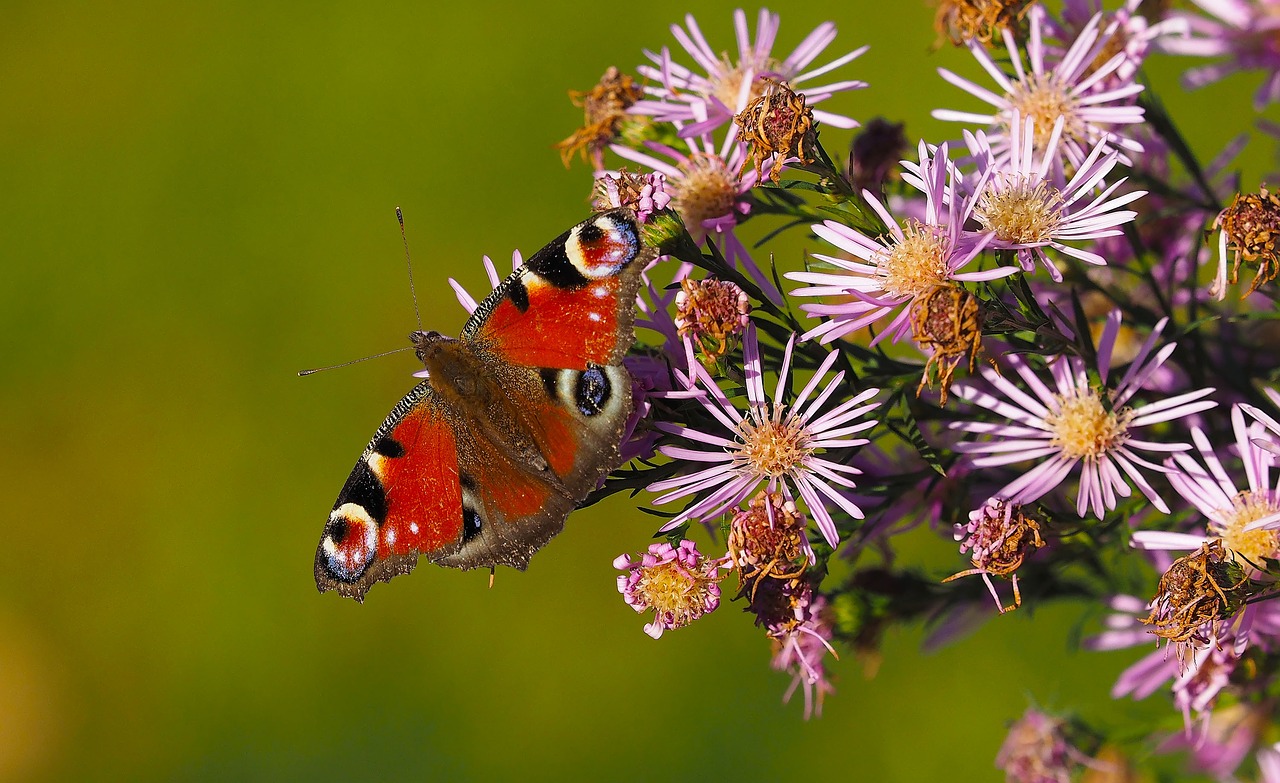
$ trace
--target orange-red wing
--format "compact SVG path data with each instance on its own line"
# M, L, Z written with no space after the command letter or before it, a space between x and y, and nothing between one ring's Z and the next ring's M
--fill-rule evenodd
M482 302L464 328L462 339L480 342L512 363L530 367L586 369L589 364L618 364L633 341L632 325L635 296L642 268L654 257L654 251L643 246L639 228L629 210L617 210L596 216L574 227L537 252Z

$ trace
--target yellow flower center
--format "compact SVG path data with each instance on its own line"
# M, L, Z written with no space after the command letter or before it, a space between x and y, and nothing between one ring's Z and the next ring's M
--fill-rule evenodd
M1053 432L1051 444L1060 448L1063 455L1071 459L1096 460L1127 440L1127 427L1133 416L1132 410L1127 408L1117 411L1107 411L1098 393L1092 389L1077 390L1072 396L1055 395L1057 411L1052 410L1044 419Z
M1062 139L1084 140L1085 127L1078 114L1079 103L1068 92L1065 85L1051 72L1038 75L1029 73L1026 79L1015 84L1012 92L1006 96L1010 104L1020 115L1024 123L1027 117L1034 119L1034 145L1044 151L1058 117L1065 117ZM1022 133L1022 128L1011 128L1012 112L1000 118L1010 133Z
M690 574L676 562L672 562L644 568L635 588L648 606L655 610L659 617L671 616L676 627L688 624L702 612L706 598L704 581Z
M763 93L766 85L759 77L760 72L776 70L778 63L768 58L756 65L752 72L753 82L743 103L739 106L739 96L749 63L740 61L736 66L731 63L727 55L722 55L723 75L710 80L711 93L735 113L739 112Z
M973 214L986 231L994 231L998 239L1005 242L1028 244L1048 242L1063 222L1064 201L1058 189L1043 181L1036 181L1019 175L1003 173L990 183L975 206Z
M1264 517L1280 511L1280 505L1267 492L1259 493L1244 491L1232 499L1232 508L1223 510L1221 521L1210 522L1210 532L1220 537L1225 547L1237 553L1252 564L1263 566L1263 558L1275 558L1280 547L1280 533L1274 530L1263 530L1245 531L1247 525Z
M881 256L878 262L879 273L883 278L882 286L887 293L897 297L917 297L934 289L945 282L948 271L946 263L947 243L939 233L914 221L910 221L904 228L904 238Z
M809 432L798 422L778 421L764 416L759 409L753 409L740 426L740 436L744 443L738 453L738 459L748 465L758 475L779 478L789 474L797 468L805 458L811 454Z
M725 216L731 212L737 196L736 178L718 156L695 152L687 162L679 166L685 177L668 185L675 192L673 203L691 234L697 239L703 234L703 221Z

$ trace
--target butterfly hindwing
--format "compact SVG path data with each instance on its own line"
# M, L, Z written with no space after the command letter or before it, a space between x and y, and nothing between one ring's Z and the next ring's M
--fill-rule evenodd
M454 552L438 558L439 564L467 568L501 564L524 569L530 556L562 529L567 515L618 463L618 443L632 406L630 378L623 367L592 365L583 371L522 368L508 365L495 372L507 392L523 395L515 401L520 414L521 428L544 459L538 467L508 458L509 446L480 437L481 427L470 429L477 436L469 446L459 448L466 504L481 532ZM517 374L525 375L523 382L512 377Z

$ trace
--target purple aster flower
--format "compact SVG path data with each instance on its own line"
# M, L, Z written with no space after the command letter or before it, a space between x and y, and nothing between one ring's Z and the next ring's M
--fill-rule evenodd
M854 259L817 254L813 257L837 267L837 272L787 272L786 278L811 285L792 291L794 296L853 297L850 301L828 304L804 304L803 309L811 316L828 316L828 320L807 332L802 339L818 338L825 344L894 314L890 324L874 338L872 345L889 335L896 341L911 331L911 311L916 303L939 287L953 281L986 281L1017 273L1013 266L970 272L961 272L994 237L972 235L962 228L975 209L971 199L957 197L960 191L959 174L949 160L946 144L931 153L922 141L919 148L920 163L904 178L925 194L924 221L908 219L900 226L877 197L864 189L863 196L889 228L890 236L875 238L831 220L812 226L814 233Z
M1012 725L996 759L996 767L1005 772L1007 783L1071 783L1072 773L1081 757L1068 743L1064 735L1065 722L1030 707L1023 716Z
M826 675L824 663L826 654L837 655L830 642L834 632L827 617L827 600L825 596L813 594L811 589L804 585L802 593L795 602L795 615L789 621L769 628L768 633L774 642L774 655L771 664L773 669L792 673L793 679L784 696L784 702L788 701L798 688L803 688L805 703L805 719L821 714L822 703L826 694L834 690Z
M1152 353L1167 320L1162 318L1115 387L1097 388L1091 385L1084 362L1076 356L1059 355L1048 361L1053 389L1042 381L1022 355L1012 353L1004 358L1012 371L998 372L986 366L981 371L996 395L963 383L952 389L957 396L1009 419L1009 424L962 420L951 425L954 429L992 436L991 440L960 442L955 449L970 455L975 468L993 468L1036 459L1038 464L996 493L1019 505L1033 502L1062 483L1078 466L1080 478L1075 509L1082 518L1089 508L1098 519L1117 506L1118 498L1131 495L1130 481L1164 514L1170 510L1138 468L1164 473L1171 471L1138 455L1138 451L1165 453L1189 450L1190 444L1169 444L1137 438L1141 428L1174 420L1217 406L1216 401L1203 399L1215 390L1205 388L1130 407L1134 396L1171 355L1177 344L1171 343ZM1098 375L1107 379L1121 321L1119 311L1110 313L1097 347ZM1019 377L1031 394L1012 381Z
M1033 118L1027 117L1021 125L1023 133L1010 136L1008 158L998 164L988 138L981 131L975 136L965 134L985 173L972 212L994 248L1015 249L1024 271L1033 271L1037 259L1046 267L1054 281L1062 281L1062 273L1043 251L1048 247L1091 264L1106 265L1106 259L1096 253L1067 244L1123 234L1120 226L1133 220L1137 212L1118 209L1143 196L1147 191L1135 191L1111 198L1127 178L1122 178L1096 193L1119 160L1119 153L1107 150L1106 141L1099 141L1084 160L1077 163L1073 177L1062 187L1052 172L1057 161L1055 154L1062 136L1063 119L1057 120L1038 161L1035 154ZM1014 112L1015 128L1021 116Z
M717 152L708 135L700 138L688 140L688 152L653 142L647 143L648 150L670 157L672 162L620 145L613 145L613 151L622 157L649 167L665 175L665 192L671 195L670 205L678 213L693 239L700 243L714 235L720 237L720 248L729 264L743 267L775 304L782 301L770 278L755 263L748 250L733 232L738 223L752 208L745 194L758 183L754 168L746 165L746 146L729 138Z
M659 450L673 459L710 465L704 469L656 482L647 489L662 494L654 500L656 506L697 494L699 498L664 526L667 531L691 519L709 520L742 503L764 482L769 492L779 491L789 501L799 494L826 540L834 547L840 538L834 521L826 506L828 500L855 519L864 518L861 509L834 487L853 488L857 469L822 456L818 453L868 444L867 438L850 437L874 427L876 420L855 421L879 405L869 401L879 389L866 389L823 413L819 410L835 392L850 393L843 385L844 371L838 372L813 396L839 356L835 351L829 354L790 406L782 402L788 383L795 336L788 342L773 401L766 396L762 363L754 323L746 330L743 349L748 409L741 412L700 364L691 365L691 376L675 373L688 389L705 388L700 401L707 412L728 430L728 436L696 430L687 426L661 422L656 425L660 430L712 448L703 450L667 445Z
M1271 725L1273 705L1268 701L1257 704L1238 703L1216 710L1209 715L1206 729L1191 736L1184 732L1176 734L1158 748L1159 752L1171 752L1189 749L1195 767L1221 781L1236 780L1234 774L1253 748L1261 733Z
M1102 0L1064 0L1060 25L1049 16L1045 20L1064 52L1087 27L1090 20L1098 14L1102 14L1100 39L1107 43L1093 61L1093 65L1103 65L1119 52L1125 57L1108 78L1093 90L1113 88L1132 83L1137 72L1156 43L1168 35L1186 35L1188 27L1184 19L1166 18L1152 25L1138 9L1144 0L1125 0L1124 4L1113 12L1104 12Z
M1144 112L1130 100L1144 89L1131 80L1110 89L1098 91L1094 88L1117 71L1127 61L1123 51L1095 68L1094 61L1109 43L1109 36L1099 32L1101 14L1093 16L1061 58L1050 58L1043 42L1047 14L1038 3L1028 11L1027 68L1023 63L1023 55L1010 31L1003 31L1015 77L1008 77L976 40L968 44L976 60L999 87L996 93L947 70L939 69L942 78L992 106L995 112L987 114L939 109L932 113L936 119L986 124L998 163L1007 159L1014 136L1021 132L1020 116L1033 118L1036 130L1035 147L1046 149L1050 135L1061 120L1062 153L1072 168L1081 168L1091 148L1102 142L1133 152L1143 151L1139 142L1121 133L1120 127L1142 123Z
M1280 477L1273 479L1270 472L1276 456L1258 443L1267 440L1264 427L1256 422L1247 424L1240 406L1233 406L1231 414L1237 452L1243 464L1248 489L1241 490L1223 465L1218 452L1199 427L1192 428L1192 439L1203 458L1203 465L1188 454L1174 454L1171 461L1178 468L1167 476L1174 489L1206 519L1206 534L1194 534L1160 531L1137 531L1132 536L1133 546L1144 549L1194 550L1214 539L1220 539L1224 548L1241 556L1247 564L1261 566L1265 559L1275 559L1280 553Z
M685 124L679 135L687 137L709 132L729 121L764 91L766 80L783 81L793 91L804 96L811 107L838 93L867 87L865 82L853 80L839 81L812 86L805 83L849 63L867 50L865 45L822 66L809 69L810 64L836 39L836 25L826 21L812 31L790 55L780 62L771 53L779 27L780 16L761 8L758 20L755 40L751 41L746 14L739 8L733 13L738 55L736 62L710 46L692 15L685 15L687 30L677 25L671 26L672 34L705 75L674 62L665 46L660 53L644 52L653 65L639 65L637 71L655 83L644 89L657 100L643 100L629 108L632 113L653 116L656 120ZM853 128L859 124L847 116L814 109L814 119L834 127Z
M617 578L618 589L626 602L639 614L651 609L656 613L653 622L646 624L644 632L657 640L665 630L683 627L718 607L720 598L718 562L704 558L692 540L682 540L677 548L665 542L652 545L638 560L625 553L614 560L614 567L625 572Z
M1212 19L1183 11L1177 15L1189 26L1190 35L1183 39L1170 39L1162 42L1162 48L1172 54L1224 58L1213 64L1188 70L1183 77L1183 84L1191 90L1217 81L1234 72L1244 70L1260 70L1266 73L1264 83L1255 95L1254 106L1260 112L1268 103L1280 101L1280 3L1275 0L1192 0L1200 9L1216 18Z

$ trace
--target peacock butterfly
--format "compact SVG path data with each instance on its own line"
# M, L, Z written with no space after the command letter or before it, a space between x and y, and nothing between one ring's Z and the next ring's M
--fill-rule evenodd
M428 330L409 335L427 376L396 405L363 452L339 494L316 550L314 572L318 589L362 601L371 585L411 571L420 556L441 565L465 569L506 565L524 570L531 556L563 528L566 517L619 461L619 442L632 407L630 378L621 361L633 342L633 308L642 270L657 253L644 245L635 217L628 209L598 214L565 232L527 260L480 303L456 340Z

